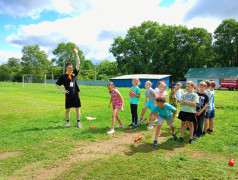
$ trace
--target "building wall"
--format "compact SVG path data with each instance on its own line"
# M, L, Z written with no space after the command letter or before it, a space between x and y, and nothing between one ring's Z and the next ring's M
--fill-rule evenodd
M168 89L169 85L169 77L166 78L160 79L140 79L141 85L140 83L139 88L145 88L145 82L149 80L150 81L152 82L152 87L153 89L157 87L156 86L159 80L160 81L165 81L165 83ZM132 79L110 79L110 81L112 81L116 87L131 87L132 85Z
M186 81L193 81L198 87L199 82L202 81L211 80L216 82L216 86L215 89L219 89L220 85L220 81L219 78L187 78Z

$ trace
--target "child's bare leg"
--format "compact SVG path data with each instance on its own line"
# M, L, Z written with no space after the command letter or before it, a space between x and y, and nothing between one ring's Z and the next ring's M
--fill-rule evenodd
M186 121L182 121L181 124L181 136L183 139L184 135L184 129Z
M213 130L214 123L214 119L213 118L209 118L209 129L212 130Z
M112 124L111 129L114 129L115 121L118 110L119 109L114 109L114 110L112 114Z
M158 138L162 125L157 125L156 131L155 134L155 140L158 140Z
M152 116L151 114L151 119L150 124L153 126L154 121L155 113L152 113L151 111Z
M120 125L124 125L123 124L118 115L119 114L116 114L116 118L120 124Z
M70 120L70 108L69 108L67 109L66 110L66 120Z
M172 135L173 133L174 135L174 128L175 130L174 126L171 126Z
M140 118L141 116L143 119L143 117L145 113L146 109L148 109L145 105L142 110Z
M147 119L146 124L150 122L149 121L152 116L152 112L151 111Z
M204 132L207 132L208 124L208 120L210 119L205 119L204 130Z
M190 130L189 128L190 135L189 139L192 139L193 137L194 127L193 122L189 122L189 124Z
M80 120L81 114L80 113L80 109L79 108L75 108L76 112L77 120Z

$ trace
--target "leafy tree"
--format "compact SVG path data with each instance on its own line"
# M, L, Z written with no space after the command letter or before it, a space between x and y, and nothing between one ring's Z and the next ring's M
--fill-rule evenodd
M11 76L13 78L12 81L21 81L22 77L22 69L20 61L21 60L13 57L11 58L9 58L6 64L8 67L10 72L9 76Z
M238 22L234 19L229 19L222 21L222 22L216 29L214 33L215 42L214 43L214 50L216 53L216 61L215 65L217 66L226 67L237 67L238 65Z
M2 64L0 67L0 81L9 81L10 80L9 76L10 72L9 68L6 64Z
M24 46L22 50L23 55L21 59L22 73L24 74L28 74L43 75L48 73L48 67L50 62L47 60L47 56L45 52L40 50L39 45L33 45L31 46Z

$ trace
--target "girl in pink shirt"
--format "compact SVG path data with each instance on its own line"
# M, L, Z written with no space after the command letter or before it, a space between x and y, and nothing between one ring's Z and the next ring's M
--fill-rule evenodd
M122 113L123 111L123 103L124 101L120 93L117 89L116 90L113 82L109 82L107 86L110 94L111 95L111 99L108 107L110 110L111 102L113 107L112 120L112 125L110 131L107 132L107 134L112 134L116 131L114 131L115 119L117 119L120 124L120 125L116 127L119 128L124 128L124 126L119 117L117 113L120 109Z

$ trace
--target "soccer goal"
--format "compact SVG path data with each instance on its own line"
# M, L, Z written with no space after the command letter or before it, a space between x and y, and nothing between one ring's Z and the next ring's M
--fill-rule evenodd
M22 85L24 89L25 83L29 83L32 84L33 77L42 76L44 77L44 87L46 91L46 76L48 75L42 75L28 74L23 74L22 77Z

